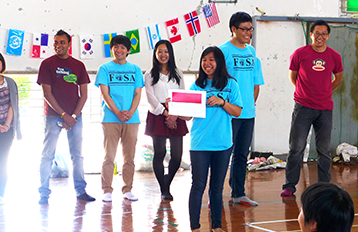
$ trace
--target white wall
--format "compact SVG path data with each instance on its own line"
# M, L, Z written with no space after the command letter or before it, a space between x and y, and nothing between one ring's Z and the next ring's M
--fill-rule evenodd
M257 102L257 115L255 125L254 150L259 151L272 151L275 153L287 153L288 149L288 140L292 109L293 109L293 97L294 87L290 81L288 76L289 58L293 51L305 43L304 36L301 23L289 22L257 22L257 37L259 38L257 42L257 55L261 60L265 84L260 89L259 98Z
M73 35L73 56L79 59L79 35L94 34L98 44L94 47L96 54L96 60L83 60L89 71L96 71L101 64L111 60L111 58L105 58L103 48L103 34L115 32L121 33L125 31L139 28L141 40L141 53L128 56L129 61L138 64L144 71L150 68L152 52L148 46L145 27L157 23L161 25L162 36L166 39L167 35L164 22L179 16L182 40L174 44L175 53L178 66L185 71L197 71L199 58L203 49L210 45L219 45L230 38L228 23L230 16L237 11L245 11L252 15L259 15L255 8L257 7L266 12L266 16L287 16L340 17L340 0L334 0L238 0L238 4L217 4L218 11L221 23L212 28L208 28L201 10L199 17L202 28L202 32L193 38L189 37L182 15L200 8L208 1L179 0L158 0L154 1L136 0L125 1L121 0L76 0L64 0L60 1L50 0L1 0L0 5L1 12L0 19L0 52L5 55L8 67L8 71L37 71L42 60L31 58L32 33L36 32L49 33L51 38L58 29L64 29ZM272 151L276 153L286 153L288 149L288 138L293 102L293 87L288 78L288 63L290 54L297 48L304 45L304 37L301 22L264 22L258 21L256 26L257 38L256 42L257 54L261 60L266 85L262 86L257 106L257 113L254 146L255 151ZM8 29L16 29L25 30L25 42L22 56L11 56L5 54Z
M0 19L0 52L5 53L8 29L17 29L25 31L25 42L22 57L7 56L8 71L25 71L38 70L41 59L30 58L33 32L49 33L51 37L60 29L64 29L74 36L73 41L73 57L79 57L79 35L93 34L98 42L95 48L96 60L84 60L88 71L96 71L99 65L110 60L110 58L104 58L103 42L103 34L115 32L122 33L126 31L139 28L141 39L141 53L129 56L129 61L136 63L145 71L150 67L151 52L148 46L144 27L160 22L163 36L167 37L164 22L178 16L183 40L174 44L179 67L185 70L198 70L198 59L199 59L202 49L210 45L219 45L228 39L230 35L228 27L228 22L232 13L238 11L245 11L252 15L260 14L254 9L258 7L270 16L292 16L298 14L302 16L316 16L335 17L339 15L339 0L270 0L238 0L238 4L217 4L218 11L221 23L209 29L201 12L199 16L203 31L194 38L190 38L183 20L183 15L196 9L200 9L208 1L178 0L156 0L152 1L144 0L132 0L128 1L122 0L75 0L63 0L59 1L53 0L1 0L0 5L1 12ZM282 31L275 31L275 35L283 33Z

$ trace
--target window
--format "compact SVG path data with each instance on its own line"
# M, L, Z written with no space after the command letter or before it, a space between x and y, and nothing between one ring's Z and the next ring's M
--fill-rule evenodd
M343 13L347 13L354 14L358 13L358 0L341 0L342 4L341 5L341 10Z

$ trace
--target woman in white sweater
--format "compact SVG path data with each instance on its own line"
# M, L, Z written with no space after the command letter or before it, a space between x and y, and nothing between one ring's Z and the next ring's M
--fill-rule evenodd
M183 148L183 136L188 133L186 122L176 116L170 114L169 110L165 105L168 94L168 90L173 89L184 89L183 72L176 67L174 56L173 48L170 42L166 40L161 40L157 42L153 51L153 67L145 73L145 86L149 109L147 117L145 134L152 137L154 150L153 167L162 194L162 198L166 200L173 200L173 197L170 193L170 185L176 173L180 166ZM168 138L170 142L170 152L171 158L169 163L168 174L164 176L164 168L163 161L166 154L166 139Z

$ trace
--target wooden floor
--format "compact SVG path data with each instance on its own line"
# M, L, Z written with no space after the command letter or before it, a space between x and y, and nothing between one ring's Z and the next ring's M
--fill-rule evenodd
M190 231L188 211L188 198L191 182L191 171L183 171L178 173L174 180L171 188L174 201L161 201L158 185L152 172L136 172L133 193L139 197L137 203L122 199L121 188L122 181L121 176L115 176L113 186L114 190L112 203L105 203L101 202L102 192L100 186L100 175L86 175L88 193L97 198L95 202L88 203L76 200L72 179L51 179L51 186L52 193L49 201L49 205L43 206L38 205L39 196L37 189L39 182L38 171L27 171L23 163L20 170L9 170L9 176L8 186L5 198L7 204L0 206L0 232L35 231L64 231L133 231L137 232L154 231ZM280 197L281 187L284 181L285 170L260 171L248 173L246 183L246 192L249 197L260 204L256 207L249 207L230 203L230 188L226 182L224 192L223 221L223 230L228 231L299 231L299 226L297 220L300 208L300 196L305 187L317 181L316 162L303 163L301 179L297 188L296 196L290 197L284 199ZM357 210L358 206L358 186L357 176L358 166L332 165L332 182L338 184L344 188L351 194ZM210 231L210 212L207 206L208 199L206 191L203 200L201 217L202 231ZM358 231L358 221L355 220L352 231ZM30 166L28 170L32 170Z

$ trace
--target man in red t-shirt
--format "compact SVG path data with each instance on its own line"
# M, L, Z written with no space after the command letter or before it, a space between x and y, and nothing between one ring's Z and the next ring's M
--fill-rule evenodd
M73 176L77 199L88 201L94 201L95 199L87 194L85 190L86 184L84 177L82 150L82 117L81 112L87 99L87 86L90 80L84 65L81 61L75 59L68 55L68 51L71 45L71 36L63 30L59 30L54 38L54 48L56 55L49 57L42 62L40 68L37 83L41 85L43 90L45 101L45 130L44 147L41 160L40 169L41 186L39 190L41 198L38 204L48 204L48 199L51 192L49 188L49 181L52 163L55 156L55 152L58 138L62 128L66 128L71 158L73 165Z
M281 196L291 196L296 191L295 187L299 180L300 176L301 163L306 143L307 138L311 125L313 125L316 137L318 179L319 182L330 182L331 178L330 168L331 166L331 158L330 154L331 144L332 117L333 103L331 98L333 90L342 82L343 76L343 69L342 60L340 54L325 44L328 39L330 34L330 28L326 21L318 20L312 24L310 32L312 40L312 44L297 49L290 57L289 77L295 88L294 96L295 104L292 116L291 128L289 142L289 151L286 169L286 179Z

